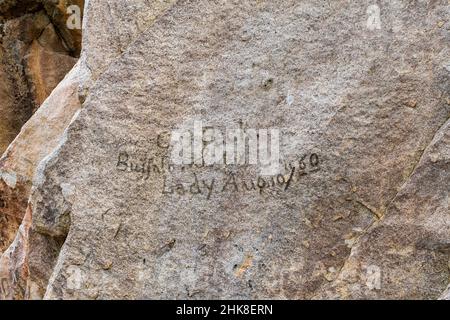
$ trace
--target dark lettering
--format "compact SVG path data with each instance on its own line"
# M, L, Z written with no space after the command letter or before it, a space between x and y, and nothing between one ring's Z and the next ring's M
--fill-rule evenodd
M295 168L294 166L291 171L291 173L286 183L285 188L284 190L286 191L289 187L291 183L293 177L296 169Z
M122 171L126 171L128 168L128 163L129 157L128 153L124 152L121 152L119 155L117 165L117 169Z

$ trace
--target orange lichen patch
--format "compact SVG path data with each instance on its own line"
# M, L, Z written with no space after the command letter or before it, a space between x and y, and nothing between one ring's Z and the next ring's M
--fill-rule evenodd
M236 269L235 273L236 277L240 277L251 267L253 259L253 256L251 255L247 255L244 260L242 264L238 267Z

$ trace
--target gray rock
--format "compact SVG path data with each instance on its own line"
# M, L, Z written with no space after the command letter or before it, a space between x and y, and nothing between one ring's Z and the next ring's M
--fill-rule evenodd
M29 204L33 219L30 231L28 292L44 292L47 299L126 299L273 298L282 299L341 298L406 298L437 299L448 286L449 200L449 174L448 123L450 103L447 3L442 1L409 4L401 1L382 1L374 8L372 2L320 1L185 1L178 1L143 32L131 31L137 38L115 62L90 85L82 110L74 118L57 149L40 163ZM223 132L232 129L280 129L281 175L263 176L258 165L170 165L172 147L166 139L177 129L192 128L196 120Z

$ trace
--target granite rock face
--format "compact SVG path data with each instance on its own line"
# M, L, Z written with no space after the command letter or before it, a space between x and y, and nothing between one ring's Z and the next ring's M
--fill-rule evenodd
M39 34L38 40L27 40L31 45L24 59L24 74L17 76L18 82L23 84L22 96L33 97L35 101L24 116L17 112L17 102L13 96L18 90L7 81L1 84L1 107L2 117L0 124L2 128L0 135L1 151L5 150L9 143L16 138L0 160L0 173L16 182L11 186L5 183L0 185L0 190L6 206L0 213L2 220L0 230L3 234L0 240L0 252L4 251L12 241L25 212L34 173L39 162L56 147L64 131L74 114L80 107L79 90L81 86L84 90L107 65L132 41L134 34L154 19L153 15L165 8L171 2L159 2L144 6L139 0L129 9L127 3L109 4L103 1L92 1L86 8L92 18L88 29L90 33L85 38L84 51L79 63L65 80L50 94L76 60L67 54L81 51L81 31L76 29L72 30L65 28L67 8L71 5L77 5L83 10L83 1L42 1L43 6L30 6L19 10L15 2L4 2L2 14L13 19L7 22L16 26L9 28L16 33L21 33ZM115 28L110 28L110 17L103 14L112 8L115 8L114 21ZM128 38L118 38L116 31L121 30L121 35L129 28ZM41 106L30 120L26 121L36 107ZM7 80L7 75L0 64L0 73ZM25 15L13 18L12 11L16 14L21 12ZM40 27L35 30L28 27L31 23ZM33 39L38 36L30 35L22 38ZM31 14L31 10L38 10L36 15ZM127 14L123 14L124 9L128 9ZM134 26L128 27L129 22Z
M320 297L333 298L369 298L390 297L400 299L438 298L443 286L448 280L449 258L450 249L449 242L450 229L449 225L450 163L450 123L448 119L444 126L440 129L424 152L416 167L387 207L384 219L376 222L368 228L364 234L357 238L352 247L350 255L335 281L331 284L331 290L324 290ZM448 297L448 293L442 297Z
M119 0L106 12L101 1L89 1L85 10L82 59L44 104L49 106L45 114L51 117L51 107L78 98L71 84L78 86L80 98L48 140L42 132L37 139L53 141L27 155L32 164L20 166L27 178L34 176L33 186L23 221L15 239L0 259L1 298L92 299L178 298L377 299L446 299L449 281L450 91L449 5L447 1L426 1L412 4L405 1L358 2L336 1L326 4L322 1L182 1L130 6ZM269 175L255 163L232 164L227 162L209 165L204 152L213 144L205 138L208 128L225 135L231 130L259 130L258 143L266 130L279 133L280 166ZM192 163L176 163L174 138L179 129L192 133L200 123L203 136ZM26 151L6 153L10 160L0 160L13 166ZM3 181L14 191L11 172L4 172ZM24 142L36 135L21 134Z
M67 37L60 36L68 28L60 23L57 27L57 22L54 17L49 15L42 1L0 1L0 74L2 78L2 89L8 97L0 100L0 127L5 130L0 131L0 153L3 153L8 145L20 131L25 122L29 119L73 66L76 62L78 55L67 43ZM49 11L51 6L47 5ZM77 2L82 4L82 0Z
M29 275L27 260L29 249L29 228L31 224L31 212L24 217L34 175L38 165L57 146L73 116L80 109L83 96L79 91L85 93L89 86L108 64L121 53L132 40L135 35L155 20L155 15L162 12L170 5L171 1L147 3L144 7L139 0L132 6L133 10L127 7L130 3L119 2L115 4L109 4L103 1L90 1L86 7L86 17L91 33L84 37L83 51L79 62L56 88L25 125L0 160L0 172L3 178L0 191L3 206L0 210L2 221L0 225L1 239L0 252L5 251L0 259L0 277L4 286L0 293L2 298L31 298L42 297L43 293L27 290L26 281ZM98 18L112 7L115 8L114 20L116 28L110 28L110 19L104 16L101 20ZM128 39L115 37L115 31L120 30L124 33L128 28L129 34ZM13 121L4 121L7 126ZM128 9L127 13L123 15L124 9ZM133 27L127 27L130 22ZM108 37L106 43L103 37ZM93 63L94 58L99 60ZM14 114L10 117L14 120Z
M26 157L36 149L41 154L46 152L45 144L57 145L52 141L33 139L39 135L50 137L54 128L44 126L49 123L40 117L34 124L25 125L32 116L40 107L77 61L76 57L66 44L66 39L60 35L62 29L56 26L54 17L49 15L40 1L31 2L17 1L0 1L0 8L1 31L0 36L0 74L2 81L0 92L0 153L5 152L8 146L19 134L23 137L13 144L22 144L22 151L12 146L6 154L1 157L0 164L0 193L3 205L0 209L0 253L10 245L23 218L28 200L33 171L28 168L37 165L36 160ZM52 109L50 118L57 119L57 110L67 103L63 103ZM61 121L57 126L67 126L67 122ZM20 134L21 130L26 131ZM34 133L30 134L31 129Z

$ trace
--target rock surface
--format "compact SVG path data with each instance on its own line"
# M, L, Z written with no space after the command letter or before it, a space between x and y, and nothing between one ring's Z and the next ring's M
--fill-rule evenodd
M43 5L42 1L4 1L0 2L0 73L3 81L1 91L9 98L0 100L0 127L5 129L0 132L0 154L4 152L8 145L20 131L25 122L29 119L73 66L77 62L75 50L69 47L65 38L60 36L62 30L67 29L66 25L59 28L54 25L53 17L49 16Z
M70 121L76 112L81 106L78 91L80 87L85 93L89 86L108 64L123 51L132 40L134 36L144 29L146 25L153 22L156 15L169 6L171 2L156 2L142 6L130 6L134 11L127 7L129 3L109 4L103 1L93 1L88 3L86 10L91 18L89 25L105 32L93 32L85 37L82 56L79 62L65 79L58 86L43 104L26 124L0 160L0 172L6 181L10 181L9 177L13 177L15 183L10 185L3 183L0 187L0 192L4 206L0 211L3 216L0 231L2 231L0 253L11 245L0 259L0 278L3 282L3 288L0 292L3 298L25 298L42 297L42 293L26 292L26 280L29 274L27 262L28 248L28 232L31 222L31 213L22 222L30 192L33 177L39 164L57 145ZM109 7L115 7L115 28L110 30L110 20L105 17L98 19ZM129 34L127 39L120 39L114 36L119 29L123 34L128 28ZM50 38L46 36L47 42L52 42ZM10 256L21 258L11 260ZM128 9L127 14L123 14L124 9ZM133 25L132 29L128 26L129 22ZM102 37L108 37L107 43ZM16 236L21 221L22 225ZM16 283L13 279L21 279ZM134 4L140 4L139 0ZM94 63L96 58L98 63Z
M367 23L375 9L370 2L333 1L324 5L322 1L180 1L127 7L121 0L105 11L101 1L90 0L86 9L82 59L30 121L31 131L24 130L0 162L2 166L18 167L3 174L4 184L15 192L13 172L20 172L28 180L34 175L33 189L26 211L22 202L19 211L26 215L14 241L0 259L1 298L94 299L174 298L381 299L446 299L449 281L450 105L450 65L448 1L427 1L411 4L400 1L380 1L380 26ZM281 174L261 175L257 165L170 165L171 151L168 138L174 129L193 128L196 122L225 131L229 129L280 129ZM56 120L67 109L70 115L47 135L38 128L39 119L52 118L52 106L58 106ZM27 154L23 147L32 138L44 143ZM74 88L80 85L81 109ZM22 200L27 199L30 190L24 190Z

